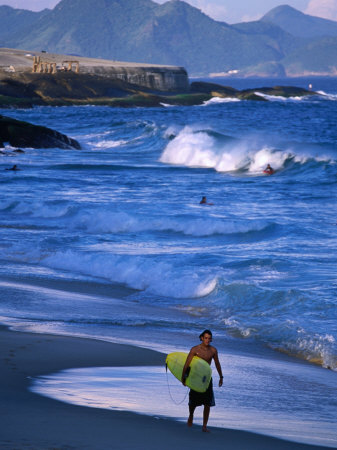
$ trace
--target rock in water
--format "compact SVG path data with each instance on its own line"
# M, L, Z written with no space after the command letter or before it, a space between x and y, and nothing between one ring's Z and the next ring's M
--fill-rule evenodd
M4 143L8 143L14 147L49 148L76 149L81 149L80 144L75 140L61 133L46 127L34 125L27 122L17 120L0 115L0 148L4 148Z

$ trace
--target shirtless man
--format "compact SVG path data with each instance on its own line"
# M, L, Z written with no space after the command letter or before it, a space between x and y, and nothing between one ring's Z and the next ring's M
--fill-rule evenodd
M182 376L182 383L185 385L189 366L194 356L197 356L204 359L210 366L213 358L219 375L219 387L221 387L223 383L223 378L221 366L218 357L218 353L216 348L210 345L212 341L212 334L210 330L205 330L199 337L202 343L193 347L190 351L183 369ZM189 416L187 424L190 428L193 423L193 417L195 409L198 406L204 405L202 432L209 432L207 425L210 412L210 407L215 405L212 381L211 379L208 389L203 393L196 392L191 389L189 395Z

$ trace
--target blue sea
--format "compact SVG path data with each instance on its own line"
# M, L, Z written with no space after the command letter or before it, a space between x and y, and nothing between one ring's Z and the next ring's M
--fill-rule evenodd
M268 97L269 102L214 99L200 106L151 108L69 107L36 107L32 109L2 110L1 114L52 128L78 140L83 150L27 149L19 155L8 144L0 156L1 185L0 214L0 321L16 330L87 337L151 348L166 352L187 350L198 343L198 336L206 327L213 331L213 344L218 349L225 376L224 388L215 391L217 404L209 424L226 427L247 429L305 442L319 443L337 448L336 414L337 348L337 113L337 78L302 79L252 80L226 79L208 80L241 89L277 85L311 86L320 95L301 98ZM181 399L185 394L160 369L148 373L145 369L133 379L149 379L165 397L158 406L154 395L145 411L144 390L140 385L138 395L141 413L183 418L187 410L186 404L176 405L170 398ZM137 410L136 406L120 399L117 406ZM270 177L262 172L268 163L276 170ZM14 164L20 168L19 172L5 171ZM210 204L199 204L203 195ZM168 394L169 385L178 391Z

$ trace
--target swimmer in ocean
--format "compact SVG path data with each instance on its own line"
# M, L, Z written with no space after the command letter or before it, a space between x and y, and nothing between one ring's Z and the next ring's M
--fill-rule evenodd
M9 170L14 171L21 170L16 166L18 165L12 165L14 166L10 168L6 168L5 170Z
M200 204L213 205L213 203L206 202L208 201L207 200L206 196L203 196L200 202Z

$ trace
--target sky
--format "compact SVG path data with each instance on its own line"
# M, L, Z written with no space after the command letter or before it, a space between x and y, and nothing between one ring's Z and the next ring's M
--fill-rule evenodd
M273 8L282 4L287 4L307 14L321 17L337 21L337 0L243 0L183 0L200 9L206 14L214 19L226 22L230 24L245 21L257 20ZM51 9L61 0L0 0L0 5L8 5L16 8L27 9L37 11L47 8ZM152 0L161 4L168 0Z

